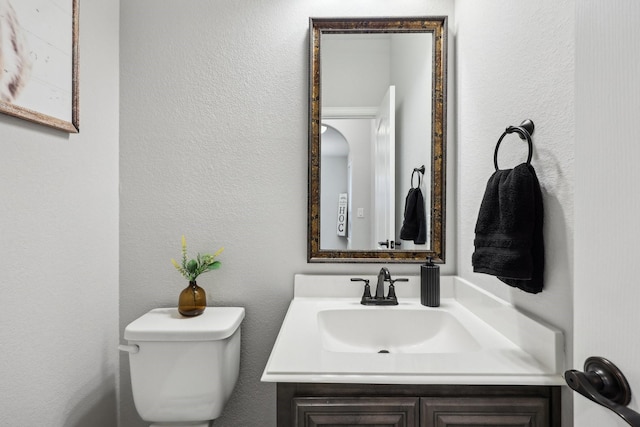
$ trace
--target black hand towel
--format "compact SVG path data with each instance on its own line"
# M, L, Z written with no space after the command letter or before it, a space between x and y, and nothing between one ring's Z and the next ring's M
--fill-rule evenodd
M426 219L424 207L424 200L420 188L411 188L406 197L405 204L404 219L400 234L400 238L403 240L413 240L415 244L426 244Z
M534 168L530 164L524 163L511 170L497 170L489 179L481 205L475 230L476 236L474 242L475 250L472 256L473 271L493 275L505 283L531 293L542 292L544 265L543 222L543 208L541 190Z

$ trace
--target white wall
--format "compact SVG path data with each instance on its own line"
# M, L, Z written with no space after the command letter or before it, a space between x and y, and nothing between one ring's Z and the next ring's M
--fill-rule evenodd
M456 0L456 7L457 87L458 171L457 202L457 233L458 275L511 302L524 311L562 329L567 340L567 363L571 363L573 324L573 231L574 142L575 136L574 113L574 63L575 29L574 0L546 0L531 2L516 2L509 0ZM494 171L493 156L496 142L508 125L519 125L524 118L533 120L536 127L533 137L534 152L532 162L541 184L545 214L544 232L546 259L544 292L532 295L509 287L492 276L473 273L471 264L475 223L487 180ZM526 160L526 144L512 134L501 143L499 160L500 168L512 167ZM565 425L570 425L567 417L571 410L571 398L568 391L565 395Z
M355 37L350 34L326 34L322 36L321 63L321 96L322 108L333 107L377 107L384 96L390 83L390 68L391 42L390 38L385 39L368 37Z
M116 423L118 316L118 101L119 60L118 53L118 1L96 0L82 3L80 10L80 134L71 135L0 114L0 258L2 267L0 271L0 344L0 362L2 377L0 384L0 426L113 427Z
M640 311L637 306L640 299L637 269L639 253L640 228L638 222L640 203L638 158L640 154L637 124L640 113L640 56L637 46L639 37L640 5L634 0L617 1L614 6L608 0L589 0L576 2L576 130L575 231L575 353L573 368L582 370L586 357L605 356L620 368L629 382L632 392L631 408L639 412L640 367L637 360L640 349ZM575 403L575 425L581 427L628 426L624 421L608 410L576 394Z
M308 16L363 16L452 14L451 1L408 0L401 3L382 0L336 0L216 1L142 0L121 3L121 283L120 328L153 307L174 305L185 281L174 271L169 259L180 255L180 235L185 234L191 249L203 251L223 245L222 268L198 280L208 292L210 305L242 305L248 310L243 329L241 373L237 388L216 426L275 426L275 384L260 383L260 377L292 294L294 272L374 274L381 265L327 264L306 264L307 174ZM121 358L121 427L142 426L131 399L128 364ZM418 272L417 265L391 266L392 273Z

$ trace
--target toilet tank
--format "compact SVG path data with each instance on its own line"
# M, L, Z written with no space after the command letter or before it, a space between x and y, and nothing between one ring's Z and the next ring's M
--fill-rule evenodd
M240 326L245 314L244 307L208 307L203 314L196 317L182 317L176 308L154 309L132 322L125 328L124 337L128 343L140 347L138 352L129 354L132 391L137 411L144 420L155 422L212 420L219 417L238 379L240 358Z

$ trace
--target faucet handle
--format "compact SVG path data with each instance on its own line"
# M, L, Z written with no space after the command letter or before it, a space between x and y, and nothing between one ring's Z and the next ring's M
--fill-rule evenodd
M389 284L387 299L394 300L398 301L395 293L395 288L393 282L395 282L395 280L393 281L390 280L390 286Z
M369 299L371 299L371 295L369 281L368 279L356 278L352 278L350 279L352 282L361 281L365 283L364 288L364 292L362 298L362 300Z
M395 288L394 283L399 281L402 282L407 282L410 280L407 278L400 278L396 279L388 279L389 285L388 293L387 298L388 299L397 301L397 298L395 292Z

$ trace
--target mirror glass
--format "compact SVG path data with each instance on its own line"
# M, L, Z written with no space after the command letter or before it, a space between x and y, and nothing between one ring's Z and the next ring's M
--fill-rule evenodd
M313 262L420 262L430 257L437 262L444 262L444 205L446 122L446 17L418 17L414 18L310 18L310 85L308 261Z

